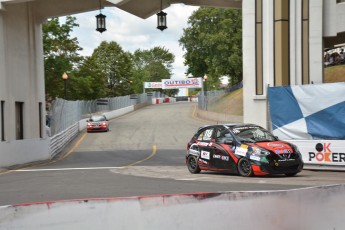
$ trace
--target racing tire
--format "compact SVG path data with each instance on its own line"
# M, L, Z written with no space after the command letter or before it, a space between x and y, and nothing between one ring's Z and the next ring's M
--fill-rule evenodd
M190 173L191 173L195 174L200 173L201 169L200 169L198 164L197 161L197 157L191 155L187 157L187 167Z
M297 175L297 171L296 173L286 173L285 175L288 177L292 177L296 175Z
M248 158L242 157L238 162L237 167L239 174L244 177L250 177L254 175L250 160L246 159Z

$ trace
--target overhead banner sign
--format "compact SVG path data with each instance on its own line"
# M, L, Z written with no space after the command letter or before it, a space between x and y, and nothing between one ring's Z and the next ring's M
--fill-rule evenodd
M162 82L144 82L144 87L147 88L162 88Z
M170 89L187 88L202 88L202 79L200 78L187 78L189 79L184 78L182 79L162 79L162 88L165 89Z

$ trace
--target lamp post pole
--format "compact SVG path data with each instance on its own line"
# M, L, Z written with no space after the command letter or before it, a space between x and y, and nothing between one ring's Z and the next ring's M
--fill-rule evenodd
M207 110L207 102L208 104L207 97L207 84L206 84L208 76L205 74L203 78L204 84L204 102L206 112Z
M64 99L67 100L67 82L68 76L65 71L62 76L62 78L64 82Z

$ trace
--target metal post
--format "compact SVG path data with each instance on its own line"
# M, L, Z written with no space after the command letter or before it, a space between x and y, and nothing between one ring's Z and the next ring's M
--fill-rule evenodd
M64 79L64 99L67 100L67 79Z

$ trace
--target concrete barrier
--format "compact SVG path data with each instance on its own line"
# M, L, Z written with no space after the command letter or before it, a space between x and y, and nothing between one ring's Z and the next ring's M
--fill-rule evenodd
M34 139L17 140L0 142L0 172L2 168L6 168L12 166L23 164L33 161L39 161L44 160L50 158L49 148L50 144L50 138L38 138Z
M152 98L152 104L160 104L164 102L164 98Z
M233 229L240 230L257 229L274 230L278 229L287 230L305 229L322 230L345 229L345 222L343 216L345 212L345 185L317 187L295 190L279 191L245 192L201 193L174 195L166 195L143 197L75 200L0 206L0 229L8 229L15 230L20 229L31 230L50 229L48 230L61 229L85 230L90 229L108 230L119 229L127 230L140 229L160 230L179 229L198 229L202 230L217 229Z

